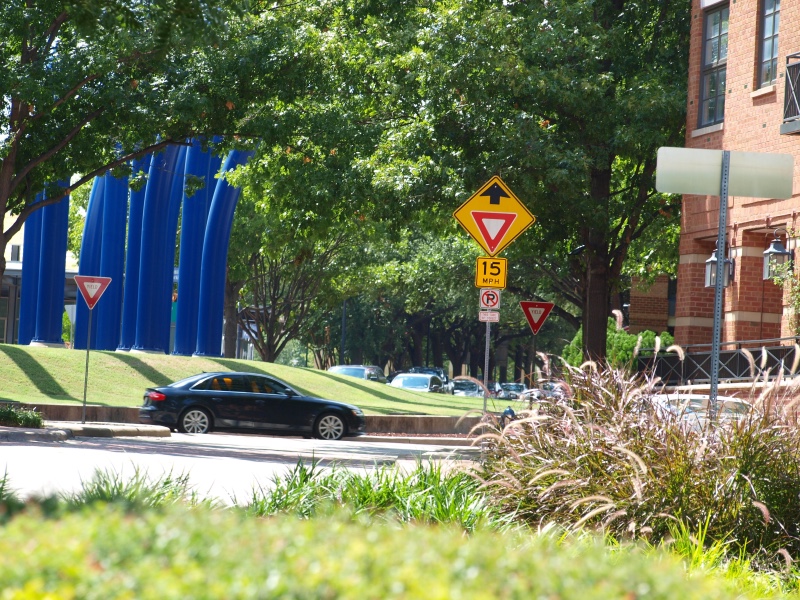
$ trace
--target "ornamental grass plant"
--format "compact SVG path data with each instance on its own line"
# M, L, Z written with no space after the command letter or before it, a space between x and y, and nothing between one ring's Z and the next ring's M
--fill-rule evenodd
M764 567L782 567L800 556L800 435L793 402L782 402L781 396L797 392L778 383L752 399L753 411L741 419L698 426L682 414L661 410L651 397L656 383L637 374L587 363L578 368L564 366L565 395L544 400L501 430L482 435L488 452L478 476L501 510L536 527L552 523L568 530L595 529L619 539L644 539L655 545L671 541L679 529L691 532L703 531L706 545L723 544L728 555L742 557Z

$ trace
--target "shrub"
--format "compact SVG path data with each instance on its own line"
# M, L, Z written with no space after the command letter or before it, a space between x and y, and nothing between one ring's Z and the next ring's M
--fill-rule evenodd
M8 404L0 405L0 426L24 427L31 428L43 428L43 419L39 413L35 410L31 410L21 409Z
M481 598L581 598L585 600L618 598L687 599L748 598L747 594L733 588L733 584L702 574L687 578L680 562L664 553L647 554L626 548L612 553L597 540L587 539L559 543L553 535L515 536L480 529L467 538L458 527L398 527L396 523L353 522L349 515L333 515L325 519L300 520L286 515L265 519L248 518L243 512L169 506L131 514L111 505L96 505L93 510L69 514L58 520L42 520L34 513L19 516L3 527L0 539L0 579L3 583L3 598L83 598L161 600L192 598L343 598L418 599Z
M610 365L619 368L629 367L632 363L638 348L651 349L655 347L655 338L660 337L660 348L666 348L673 344L674 338L668 332L662 332L657 336L655 332L648 330L636 335L630 334L623 329L619 329L615 320L609 317L608 321L606 350L607 354L606 359ZM584 361L582 345L582 329L579 329L572 341L563 350L562 357L567 364L576 367L580 366Z
M657 416L647 397L652 387L639 376L613 369L597 370L592 364L582 369L567 369L568 398L544 401L535 410L490 439L490 452L479 476L503 510L533 524L552 522L573 530L585 527L602 528L618 538L641 537L657 543L670 537L670 528L679 522L690 531L705 529L708 543L725 542L733 554L742 553L760 562L783 562L782 551L800 557L800 432L784 411L775 410L772 404L759 402L760 411L732 425L719 425L704 431L695 431L679 415Z

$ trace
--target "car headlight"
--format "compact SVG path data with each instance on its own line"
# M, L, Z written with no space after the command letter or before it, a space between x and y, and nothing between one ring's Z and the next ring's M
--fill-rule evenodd
M362 410L360 408L356 407L351 407L351 410L354 415L359 417L364 416L364 414Z

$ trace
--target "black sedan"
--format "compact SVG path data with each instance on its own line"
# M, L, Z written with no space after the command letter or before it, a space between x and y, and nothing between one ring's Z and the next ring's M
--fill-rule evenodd
M365 433L365 416L358 407L339 402L302 395L283 382L275 378L259 374L239 372L218 372L198 374L163 387L149 388L144 393L144 404L139 410L140 422L165 426L186 433L207 433L215 429L258 431L281 434L312 435L320 439L337 440L345 436L359 435Z

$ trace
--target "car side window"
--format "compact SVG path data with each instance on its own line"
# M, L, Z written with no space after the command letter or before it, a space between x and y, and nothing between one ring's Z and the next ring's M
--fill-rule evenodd
M230 377L224 377L225 382L229 384L229 390L236 392L253 392L246 377L240 376L232 376Z
M258 389L258 393L283 395L287 394L287 388L276 381L265 377L250 377L251 385Z
M231 377L221 376L216 376L202 383L202 385L197 388L215 391L231 391L233 382Z

